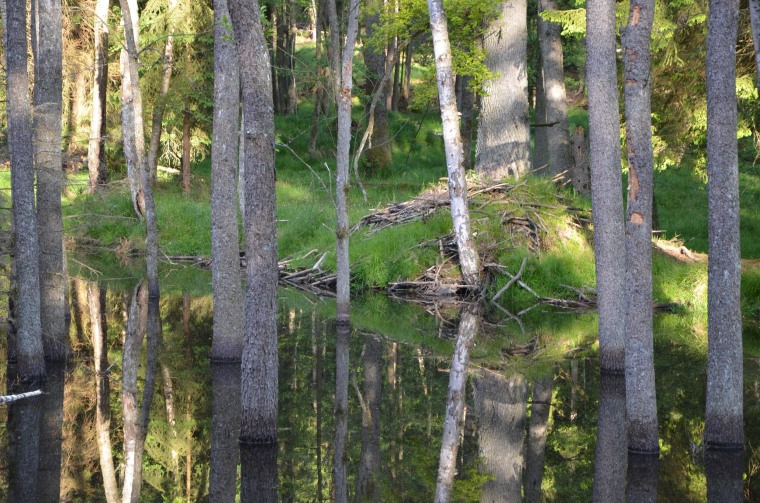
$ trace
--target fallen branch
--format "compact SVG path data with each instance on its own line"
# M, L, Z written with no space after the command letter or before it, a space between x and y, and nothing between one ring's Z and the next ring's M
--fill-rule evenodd
M517 282L522 275L524 269L527 262L527 257L524 257L522 261L521 265L517 274L510 279L506 285L495 294L490 302L495 304L498 299L516 282Z

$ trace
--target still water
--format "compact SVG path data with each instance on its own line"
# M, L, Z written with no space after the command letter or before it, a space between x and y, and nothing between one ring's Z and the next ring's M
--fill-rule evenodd
M71 342L76 356L64 367L51 367L43 396L0 407L0 497L9 501L234 501L244 495L251 501L434 501L437 483L449 484L451 501L558 501L751 501L760 496L756 475L760 466L760 365L756 359L745 359L745 413L747 448L743 454L704 454L702 446L706 359L703 351L663 335L655 338L661 453L659 459L626 456L624 382L618 377L600 377L593 341L594 315L561 315L556 324L520 327L508 321L478 318L465 327L467 316L452 309L421 308L375 296L356 301L352 307L353 326L347 331L335 327L331 303L283 289L279 305L280 413L279 442L275 448L240 448L237 442L240 379L237 366L209 364L212 311L210 295L164 293L160 301L160 333L143 335L147 310L144 294L129 287L109 288L75 279L72 284ZM450 481L438 480L442 447L451 457ZM463 425L442 443L447 416ZM4 389L14 390L11 366L0 378ZM450 376L463 375L462 389L449 392ZM334 413L343 399L347 401L347 414ZM457 335L471 338L471 344L455 344Z

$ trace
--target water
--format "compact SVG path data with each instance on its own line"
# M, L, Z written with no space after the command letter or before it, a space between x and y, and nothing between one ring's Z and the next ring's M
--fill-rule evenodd
M125 479L141 480L139 501L220 501L253 494L251 501L331 501L335 499L409 502L434 500L446 413L455 409L448 399L451 357L458 328L455 309L443 313L446 323L419 308L376 297L356 301L352 309L354 324L349 333L337 333L330 303L283 290L279 316L280 402L279 441L275 449L239 448L236 438L239 419L239 374L234 366L209 364L212 307L210 296L166 294L160 299L161 333L139 340L129 335L127 319L132 304L132 326L148 313L130 289L99 291L74 282L71 339L77 356L64 368L51 368L44 395L0 408L0 424L6 425L0 441L0 494L8 501L106 501L106 493L122 495ZM484 319L470 349L464 390L462 427L446 446L456 450L452 501L625 501L668 501L751 501L758 493L756 477L760 461L760 366L756 360L745 359L745 414L747 451L740 455L703 453L700 439L703 426L706 355L665 336L655 339L661 450L659 460L626 456L622 379L601 379L593 350L572 351L593 342L594 317L560 315L557 321L521 332L517 324ZM101 299L107 333L102 352L92 335L93 295ZM336 399L347 398L347 414L335 416ZM558 358L557 347L574 358ZM139 427L148 425L143 445Z

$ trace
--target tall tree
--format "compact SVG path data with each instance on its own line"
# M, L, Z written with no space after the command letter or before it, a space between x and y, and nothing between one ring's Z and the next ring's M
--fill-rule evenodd
M470 230L470 222L467 198L466 180L463 168L463 150L460 132L453 73L451 49L449 41L447 22L441 0L428 0L428 6L433 39L440 107L447 164L450 204L454 231L457 242L460 266L464 282L474 286L480 285L480 260Z
M494 180L509 175L519 177L528 172L530 165L530 141L528 93L527 42L527 0L510 0L500 3L498 17L492 21L484 37L483 43L486 53L486 64L495 76L487 82L481 101L476 148L475 171Z
M652 270L651 233L652 229L653 159L651 124L650 77L650 49L652 25L654 17L654 0L633 0L630 5L628 24L623 34L623 48L625 68L625 106L629 177L625 230L625 307L625 368L629 450L638 453L655 453L659 452L653 347Z
M742 449L744 443L743 408L742 325L740 305L741 264L740 257L736 81L736 47L739 6L739 0L711 0L709 10L706 68L707 82L708 230L708 363L705 438L706 447Z
M569 133L567 118L566 92L564 82L563 51L561 37L561 27L556 23L539 18L538 23L540 50L542 61L546 122L553 125L547 127L551 173L556 176L567 171L565 178L569 178L570 170L573 165L573 159L570 148ZM558 10L557 4L555 0L539 0L539 11Z
M36 19L36 38L34 93L34 155L37 178L37 215L40 257L39 262L41 310L40 314L43 331L43 343L45 358L52 361L62 361L67 357L69 349L67 329L65 319L67 313L66 298L66 279L64 269L63 228L61 197L63 186L63 174L61 144L62 118L62 32L61 3L54 0L35 0L33 14Z
M623 372L625 363L624 310L625 301L624 292L625 255L622 249L624 238L624 217L623 213L619 131L620 127L617 82L615 0L588 0L586 10L587 41L586 50L589 126L589 155L591 174L592 203L594 226L594 245L599 323L600 364L602 371Z
M256 444L272 444L277 440L278 383L277 320L277 286L278 282L274 150L274 116L270 62L260 18L258 1L231 0L228 5L234 30L240 69L241 84L243 89L245 186L246 196L245 219L245 248L247 260L246 275L245 328L241 372L242 415L241 420L241 441Z
M94 15L94 47L92 104L87 158L89 177L88 192L93 193L106 183L108 179L105 144L106 138L106 107L108 76L108 42L109 38L108 17L110 0L97 0Z
M32 119L27 68L27 45L26 2L22 0L6 0L6 84L8 132L8 143L10 152L15 264L18 289L15 301L17 322L16 349L19 376L25 380L43 379L45 375L44 354L41 335L40 304L39 250L34 198L34 181Z
M760 0L750 0L749 2L750 18L753 38L755 65L756 63L756 86L760 89Z
M364 59L367 69L365 84L365 93L371 96L377 93L378 97L372 116L366 118L372 125L372 132L370 145L365 154L365 164L369 173L382 173L387 171L391 165L392 161L387 105L386 100L387 88L384 77L386 69L385 45L379 40L373 40L380 27L380 14L384 7L383 0L371 0L366 2L367 10L365 21L366 39L368 43L364 43Z
M217 361L239 360L242 354L244 322L243 297L241 281L239 252L240 248L237 217L236 190L237 186L239 99L240 81L237 60L237 54L232 31L228 24L229 15L226 0L216 0L214 6L214 108L212 142L211 216L212 252L212 289L214 298L212 360Z

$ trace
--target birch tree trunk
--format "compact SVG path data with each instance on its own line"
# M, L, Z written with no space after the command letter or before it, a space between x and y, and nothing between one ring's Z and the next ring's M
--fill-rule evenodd
M447 22L443 9L441 0L428 0L434 48L439 96L448 174L449 193L454 232L457 240L460 268L465 282L476 287L480 286L480 260L470 230L469 210L467 204L467 190L463 167L463 149L459 129L451 51L449 42Z
M93 76L92 106L87 158L89 177L88 191L92 194L108 182L105 145L106 137L106 107L108 76L108 41L109 37L108 18L110 0L97 0L95 8L94 23L94 53Z
M213 361L239 361L242 355L244 323L243 295L240 268L240 248L236 200L238 157L239 88L240 84L236 49L232 31L227 24L229 17L226 0L214 0L214 109L211 153L212 159L211 204L212 287L214 303L213 322L213 336L211 356Z
M736 51L739 5L738 0L711 0L709 11L706 67L707 87L708 225L708 360L706 414L704 441L708 448L741 450L744 444L743 417L743 378L742 325L740 294L741 273L739 211L736 79Z
M594 244L599 322L600 365L603 372L624 372L625 354L624 320L625 306L624 287L625 255L623 251L624 235L624 224L620 151L620 128L617 81L615 10L615 0L587 0L587 73L589 123L589 157L591 176L591 191L594 226Z
M7 28L5 32L7 117L8 123L8 142L10 154L15 264L18 292L15 304L17 317L16 348L19 377L24 380L37 380L45 378L44 352L41 333L40 300L39 249L34 197L34 181L32 115L28 89L26 22L26 2L22 0L6 0Z
M653 179L653 159L651 123L650 76L650 52L651 32L654 15L654 0L632 0L629 14L629 20L623 36L623 48L625 68L625 89L626 135L628 147L629 182L625 229L625 299L625 364L629 451L637 453L657 453L659 449L653 346L652 269L651 230Z
M493 180L511 175L518 178L527 173L530 167L530 141L527 64L527 0L510 0L501 3L499 7L500 14L490 25L483 41L486 54L486 66L497 75L487 82L481 101L476 149L475 171Z
M42 340L46 360L62 362L69 354L68 334L65 320L67 312L66 297L66 279L64 270L63 227L61 200L63 177L61 145L62 125L62 32L61 3L54 0L36 0L37 24L42 35L38 38L35 62L34 103L34 127L35 169L37 176L37 215L40 257L39 261L41 313L41 325L44 331Z
M274 444L277 438L278 383L277 322L277 287L278 283L274 147L274 116L270 62L259 14L258 1L231 0L228 5L235 34L243 90L246 211L245 218L246 275L245 330L241 370L242 407L241 428L241 442L257 444Z

